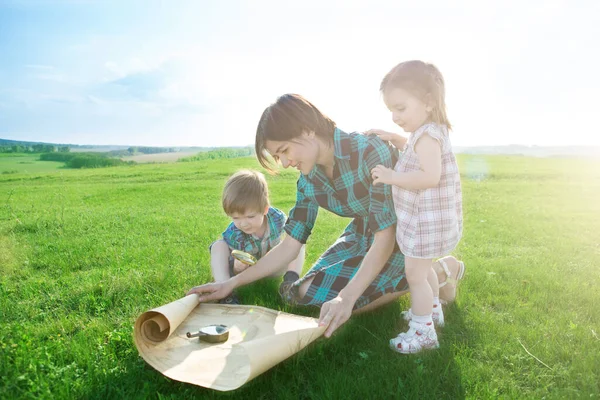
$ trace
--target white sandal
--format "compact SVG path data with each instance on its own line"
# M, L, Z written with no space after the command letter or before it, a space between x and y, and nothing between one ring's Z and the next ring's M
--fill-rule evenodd
M439 284L440 291L439 295L441 304L447 304L453 302L457 296L458 286L459 281L463 279L465 271L465 265L463 261L458 261L458 270L456 278L453 278L451 273L446 263L442 258L437 260L442 267L446 276L446 281ZM444 289L442 288L447 287Z
M399 353L406 354L412 354L420 352L424 350L439 348L439 343L436 332L430 321L426 326L410 320L408 332L399 334L396 338L390 339L389 345L391 349Z

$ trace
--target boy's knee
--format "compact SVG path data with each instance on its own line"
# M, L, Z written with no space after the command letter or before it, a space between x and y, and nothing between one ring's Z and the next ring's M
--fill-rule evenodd
M229 248L226 242L222 240L218 240L211 245L210 250L211 255L215 254L216 252L220 252L229 251Z

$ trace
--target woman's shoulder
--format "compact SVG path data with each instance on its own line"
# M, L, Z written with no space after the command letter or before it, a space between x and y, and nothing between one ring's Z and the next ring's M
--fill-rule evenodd
M345 156L355 156L359 158L369 157L373 154L378 154L385 158L388 154L392 154L394 151L393 147L387 142L375 135L369 135L359 132L354 132L347 134L347 141L346 145L341 147Z

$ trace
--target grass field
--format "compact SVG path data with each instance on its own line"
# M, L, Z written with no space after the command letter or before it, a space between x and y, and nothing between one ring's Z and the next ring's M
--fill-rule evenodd
M0 154L0 175L8 175L21 174L28 175L33 173L37 173L55 171L64 167L64 162L44 161L39 161L40 154Z
M199 152L173 152L169 153L143 154L140 155L121 157L122 160L127 161L134 161L138 163L166 162L174 162L181 158L192 156L196 155Z
M387 340L406 327L399 314L408 306L407 298L370 314L354 317L329 340L321 339L235 392L223 393L168 380L143 362L132 342L133 320L142 312L181 297L190 286L210 281L208 247L229 222L220 208L220 193L227 176L239 168L259 166L253 158L168 164L151 164L87 170L58 169L57 163L37 163L27 157L0 158L0 399L35 398L274 399L498 398L600 398L600 160L460 156L465 205L465 235L456 253L468 266L458 301L446 310L447 325L440 334L441 349L421 355L401 356L387 349ZM322 211L308 246L306 269L335 240L348 221ZM284 306L276 295L277 281L268 281L240 290L244 302L316 317L319 310ZM272 204L288 212L294 202L296 173L289 171L269 179Z

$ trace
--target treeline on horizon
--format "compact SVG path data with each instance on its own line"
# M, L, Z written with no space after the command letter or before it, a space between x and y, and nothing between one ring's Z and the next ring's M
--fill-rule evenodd
M182 162L187 162L200 161L210 159L222 159L243 157L255 155L255 149L252 147L245 147L241 148L225 148L201 152L194 156L187 157L181 158L177 161Z
M85 153L81 152L73 153L66 153L55 152L51 153L45 153L40 155L40 161L56 161L65 163L65 167L77 169L82 168L94 168L136 164L132 161L124 161L118 158L111 157L105 154L99 153Z
M40 154L39 161L46 161L64 162L66 168L92 168L138 164L134 161L125 161L120 158L141 154L155 154L179 152L178 148L172 147L133 146L123 149L104 151L81 151L71 152L71 145L59 145L47 143L23 142L0 139L0 153L11 154ZM246 147L227 147L219 148L211 147L199 152L194 156L179 158L178 162L189 162L216 159L227 159L252 156L256 153L253 147ZM82 146L74 146L74 148L82 149Z
M15 144L11 145L0 145L0 153L25 153L29 154L58 152L61 153L68 153L70 150L69 146L58 146L50 144L44 144L24 145Z
M21 144L0 145L0 153L27 153L31 154L40 153L52 153L54 152L67 153L71 151L71 146L67 145L40 144L27 145ZM157 147L137 146L133 146L126 149L103 152L97 152L116 157L125 156L129 156L139 154L152 154L177 152L177 149L173 147Z
M116 157L110 152L103 153L93 152L76 152L74 153L56 152L44 153L40 155L40 161L53 161L64 162L66 168L94 168L137 164L133 161L124 161ZM246 148L227 148L198 153L194 156L182 158L177 161L181 162L188 162L215 159L227 159L251 156L255 153L253 148L248 147Z

